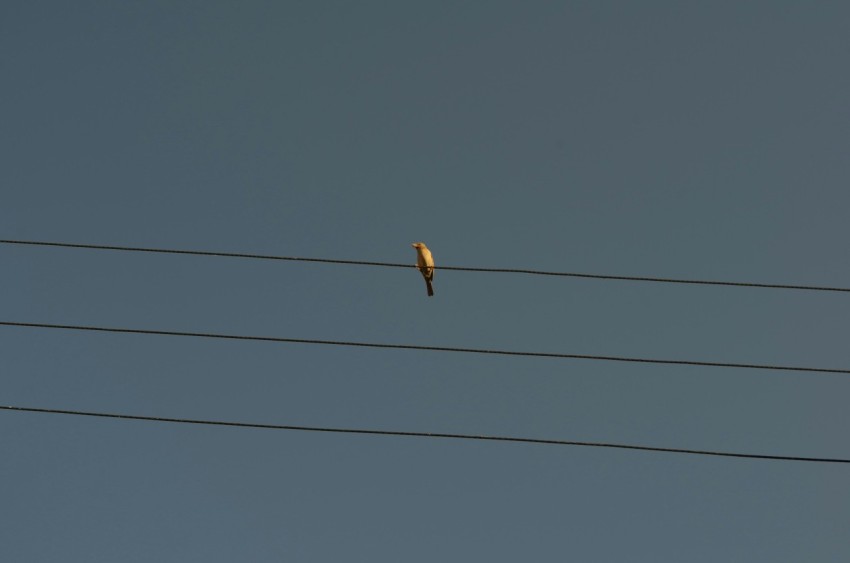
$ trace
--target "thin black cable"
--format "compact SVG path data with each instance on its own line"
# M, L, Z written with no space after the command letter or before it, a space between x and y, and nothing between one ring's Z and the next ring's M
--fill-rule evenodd
M763 288L837 292L850 292L850 288L819 286L740 282L652 277L612 275L549 271L525 269L489 268L446 266L438 266L434 268L438 270L496 273L508 273L607 280L634 281L682 284ZM238 253L137 247L19 240L0 240L1 244L10 244L70 248L189 255L287 261L292 261L337 264L403 268L414 268L412 264L314 258Z
M12 411L71 415L132 420L219 426L246 428L374 435L405 437L423 437L506 442L622 449L713 456L755 459L831 463L850 463L850 459L752 454L677 448L669 448L610 443L484 435L363 429L269 424L145 416L109 413L13 406L4 406L0 405L0 409Z
M490 349L467 348L398 344L374 343L258 336L159 330L37 323L4 321L0 321L0 326L27 327L117 333L192 337L237 340L360 347L485 354L566 359L575 359L662 364L773 370L808 372L850 374L850 369L817 368L776 365L657 359L575 354L513 351Z

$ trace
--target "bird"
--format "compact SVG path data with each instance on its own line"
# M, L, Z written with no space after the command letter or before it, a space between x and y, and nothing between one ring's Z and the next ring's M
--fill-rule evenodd
M411 246L416 249L417 255L417 267L422 274L425 280L427 289L427 295L430 297L434 295L432 284L434 275L434 263L431 252L423 242L414 242Z

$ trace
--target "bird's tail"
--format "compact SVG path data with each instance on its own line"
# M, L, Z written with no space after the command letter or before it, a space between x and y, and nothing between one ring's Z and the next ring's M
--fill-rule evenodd
M427 289L427 293L429 297L433 296L434 292L431 281L427 280L426 281Z

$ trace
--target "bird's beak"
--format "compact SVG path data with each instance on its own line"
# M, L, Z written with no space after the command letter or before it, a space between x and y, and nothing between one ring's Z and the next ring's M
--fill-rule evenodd
M416 248L417 245L414 243L412 243L411 246L415 248Z

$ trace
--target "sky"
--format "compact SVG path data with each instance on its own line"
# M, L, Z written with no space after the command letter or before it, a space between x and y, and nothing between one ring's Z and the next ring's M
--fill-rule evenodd
M847 2L533 1L10 2L0 4L0 154L0 239L167 248L414 264L413 241L425 241L439 265L849 287L847 210L850 205L850 47ZM850 473L845 465L729 458L581 447L234 428L0 411L0 545L14 561L517 561L847 561L850 555ZM96 333L0 326L0 405L273 424L510 436L794 456L848 458L850 379L842 375ZM615 356L850 369L849 304L845 293L685 285L437 270L431 299L417 270L0 244L0 320L7 321Z

